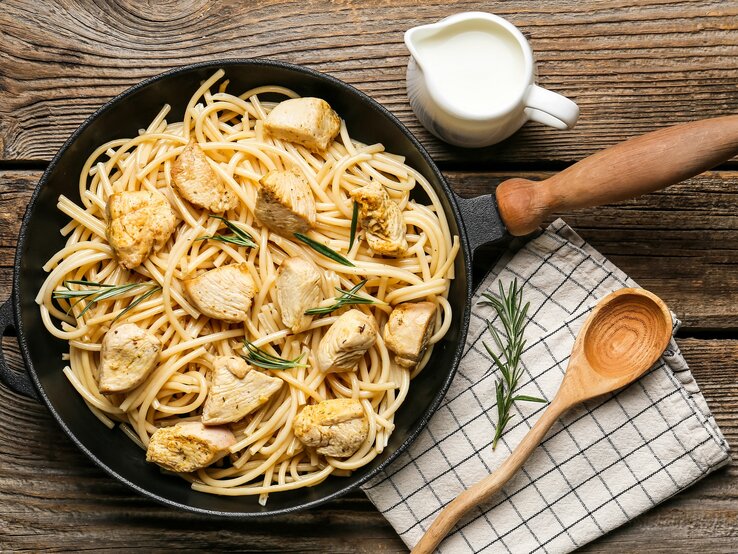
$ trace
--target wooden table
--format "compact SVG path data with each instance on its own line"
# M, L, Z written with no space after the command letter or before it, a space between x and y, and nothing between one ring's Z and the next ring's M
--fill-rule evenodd
M28 1L8 0L0 9L0 297L9 296L17 231L28 199L44 168L68 135L104 101L144 78L186 63L230 57L267 57L302 64L345 80L377 99L400 118L427 147L455 189L466 196L490 191L499 178L510 175L542 177L615 142L670 124L738 112L738 4L734 1L613 0L587 1L430 2L349 0L337 2L263 0L258 2L100 0ZM214 521L164 508L132 493L89 462L60 431L45 408L2 387L0 391L0 551L166 549L320 552L403 552L405 546L361 492L303 514L252 523ZM562 216L589 241L641 284L660 295L684 321L678 341L725 435L738 444L738 166L734 162L667 190L622 204ZM404 29L458 12L482 9L504 16L523 30L536 52L541 84L578 101L582 116L575 130L562 133L531 123L509 141L483 151L465 151L444 145L421 128L407 104L404 79L408 55L402 40ZM738 467L732 464L631 523L582 549L586 552L693 552L735 552L738 548ZM22 367L14 340L5 339L5 350L16 368Z

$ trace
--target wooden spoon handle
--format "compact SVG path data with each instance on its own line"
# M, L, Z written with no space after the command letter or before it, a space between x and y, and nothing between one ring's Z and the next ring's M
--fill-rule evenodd
M509 232L517 236L533 233L552 212L595 206L620 201L660 189L698 174L738 154L738 115L702 120L666 128L634 138L601 151L571 166L560 173L541 182L518 179L510 179L500 184L496 192L500 214Z
M456 523L470 510L481 505L502 488L505 484L519 469L544 438L548 430L559 417L572 404L562 401L558 395L551 403L528 433L511 454L497 470L473 485L461 493L452 501L444 507L423 536L413 549L411 554L430 554L451 530Z

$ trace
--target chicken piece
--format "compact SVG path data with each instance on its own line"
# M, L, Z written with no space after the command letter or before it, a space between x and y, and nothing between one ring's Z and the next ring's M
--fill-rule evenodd
M383 337L387 348L395 353L395 360L398 365L408 368L413 368L421 359L434 330L434 320L436 305L431 302L402 303L393 309L384 328Z
M149 331L142 329L133 323L124 323L112 327L105 335L102 341L101 360L97 376L99 392L106 394L130 391L143 382L152 369L156 366L161 350L161 341Z
M271 170L260 181L261 186L258 191L255 207L255 216L264 225L273 231L286 236L290 236L296 232L305 233L316 224L316 204L310 187L304 176L296 169L286 171Z
M318 347L317 362L319 369L324 372L342 372L354 370L365 352L376 342L377 334L377 324L373 316L367 315L356 309L351 309L339 317L331 326L321 340Z
M161 193L146 191L127 191L113 194L109 197L106 209L107 221L106 235L109 243L119 263L127 269L132 269L142 264L148 256L162 248L169 239L175 228L176 217L167 199Z
M231 430L225 427L205 427L202 422L192 421L177 423L173 426L160 428L152 435L147 449L146 460L150 462L154 462L166 469L177 472L190 472L206 467L221 458L228 453L228 449L237 441Z
M215 425L239 421L244 417L266 403L275 394L279 391L283 383L282 379L272 377L249 366L241 357L233 356L221 356L215 358L210 376L210 386L207 398L202 413L202 422L207 425Z
M256 291L254 280L249 273L247 264L241 263L222 266L208 271L194 278L183 281L184 287L190 300L200 312L209 317L230 322L239 322L247 319L247 314Z
M353 455L367 438L369 430L369 424L360 401L355 399L332 399L322 401L317 404L305 406L295 419L293 427L295 436L306 446L316 448L318 453L328 456L343 458Z
M320 286L321 276L313 264L303 258L295 257L285 259L281 265L276 281L276 296L283 323L296 334L307 329L312 320L312 316L304 314L305 310L317 306L322 300L322 292Z
M274 107L264 121L264 127L273 137L302 145L314 152L324 151L340 131L341 121L337 114L325 100L318 98L306 97L286 100Z
M182 197L191 203L197 206L215 213L222 213L228 210L235 208L238 203L238 197L235 192L220 179L210 165L205 154L197 143L192 140L172 164L171 174L173 182Z
M383 186L375 181L353 191L351 196L359 205L359 214L362 227L365 231L368 244L375 253L382 255L396 257L402 256L406 251L408 247L405 237L405 224L399 207L389 196Z

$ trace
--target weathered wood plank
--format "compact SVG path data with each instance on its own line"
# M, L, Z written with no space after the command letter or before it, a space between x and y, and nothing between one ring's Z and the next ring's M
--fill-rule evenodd
M0 549L40 551L119 551L135 547L153 551L182 550L237 550L248 552L278 551L303 552L405 552L405 548L392 529L360 492L319 509L251 523L212 520L161 507L129 491L94 467L59 430L45 408L0 386L0 525ZM646 547L656 552L691 552L696 544L705 552L733 552L738 535L738 469L733 465L706 478L702 482L584 549L591 553L640 552ZM734 408L738 395L738 340L709 340L686 339L678 341L728 441L738 443L738 421ZM22 369L16 346L5 347L12 368Z
M738 112L738 4L722 1L609 0L593 3L567 1L424 2L421 9L412 0L348 1L342 3L267 1L256 4L239 0L209 3L204 0L152 2L120 1L113 10L109 4L69 0L34 3L31 10L23 0L7 0L0 13L0 160L48 160L73 130L103 102L141 79L187 63L231 57L266 57L303 64L343 79L377 99L400 117L440 161L460 161L500 168L509 163L569 162L631 136L669 124ZM415 25L433 22L458 11L482 9L500 14L519 26L530 39L538 61L541 84L576 99L583 111L577 128L565 133L533 124L503 144L477 152L445 146L420 127L407 104L404 78L408 55L402 40L403 31Z
M582 236L645 287L662 296L683 321L685 328L724 329L738 330L738 318L735 307L738 292L738 172L710 172L669 189L616 205L570 213L561 214ZM34 171L0 171L0 298L9 295L15 251L15 241L26 204L41 173ZM491 192L499 181L514 174L447 171L446 175L452 187L462 195L470 196ZM547 173L518 174L536 179L546 178Z

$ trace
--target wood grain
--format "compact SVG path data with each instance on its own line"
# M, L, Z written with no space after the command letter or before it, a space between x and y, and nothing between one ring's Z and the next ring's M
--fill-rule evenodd
M375 1L351 0L332 4L311 0L296 3L283 0L207 2L203 0L148 2L121 0L113 7L109 1L65 0L29 4L22 0L6 0L0 14L0 160L49 160L68 135L103 102L144 78L187 63L231 57L266 57L299 63L346 80L384 104L417 135L438 161L504 169L511 164L568 163L629 137L671 124L738 112L738 3L722 1L611 0L589 3L572 0L457 2L427 1L420 8L410 0ZM582 114L578 126L567 133L532 124L502 145L480 150L465 150L444 145L421 128L407 104L404 78L408 55L401 36L411 26L433 22L456 12L479 9L494 12L517 24L529 38L538 60L539 83L578 101Z

